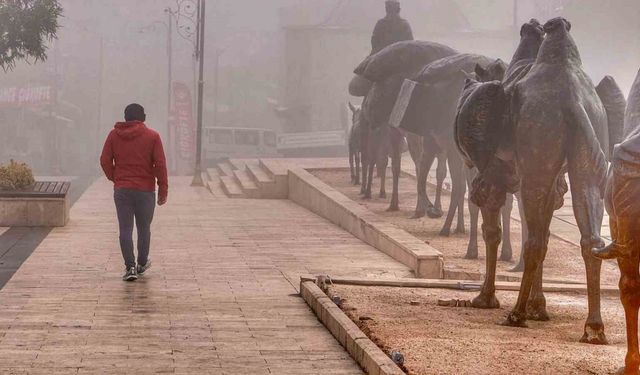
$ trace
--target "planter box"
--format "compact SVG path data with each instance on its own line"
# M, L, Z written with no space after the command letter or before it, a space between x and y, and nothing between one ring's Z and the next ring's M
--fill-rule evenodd
M0 191L0 227L11 227L15 226L36 227L63 227L68 223L70 206L67 195L70 186L70 182L37 182L29 189L18 191Z

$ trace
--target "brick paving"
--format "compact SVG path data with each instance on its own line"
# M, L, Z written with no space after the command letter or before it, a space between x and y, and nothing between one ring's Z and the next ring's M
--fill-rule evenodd
M117 230L110 185L103 181L96 182L73 207L70 225L52 231L0 292L0 374L227 374L250 375L273 374L362 374L361 370L296 295L300 274L322 274L376 277L401 277L411 275L407 268L325 220L285 200L229 200L200 188L189 188L187 177L173 179L169 206L158 209L153 228L152 260L154 264L148 275L133 284L120 281L123 266L117 242Z

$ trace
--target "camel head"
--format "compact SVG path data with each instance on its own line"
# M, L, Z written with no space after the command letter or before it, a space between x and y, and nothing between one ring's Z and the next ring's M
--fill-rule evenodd
M562 30L569 32L571 29L571 23L566 19L561 17L557 17L548 21L543 27L546 34L551 34L557 31Z
M477 64L475 68L475 74L479 82L502 81L504 77L505 73L507 69L507 64L500 59L498 59L488 65L484 69L481 65Z
M570 64L576 66L581 66L582 62L578 48L570 32L571 28L571 23L567 20L561 17L557 17L548 21L544 26L544 30L546 34L536 60L537 63L566 64Z
M541 40L544 36L544 30L542 26L538 20L534 18L528 22L522 25L520 35L522 38L529 37L535 37Z

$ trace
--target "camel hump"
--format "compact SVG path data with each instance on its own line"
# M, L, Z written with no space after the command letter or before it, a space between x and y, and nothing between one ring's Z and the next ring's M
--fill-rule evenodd
M445 45L434 42L420 41L401 41L386 47L377 53L368 57L355 69L354 73L360 75L373 82L380 82L393 76L410 73L414 74L427 64L447 56L458 54L457 51Z
M624 135L625 139L621 143L615 147L612 161L613 169L616 175L622 178L640 178L640 72L639 72L630 92L627 109L625 114Z
M486 169L491 159L495 155L502 140L505 124L505 114L508 103L501 81L495 81L482 83L468 80L459 102L454 133L457 146L467 165L477 167L481 173Z
M640 70L635 80L628 98L628 104L625 115L624 126L624 136L625 138L633 132L640 127Z
M609 145L609 159L611 158L611 154L615 145L620 143L623 139L624 117L627 104L625 97L614 78L610 76L605 76L595 89L602 102L606 111L608 123Z
M504 204L507 192L515 193L519 187L519 182L514 161L502 148L510 143L510 137L512 133L508 127L507 114L509 110L509 102L501 81L494 81L482 83L468 80L459 102L455 123L454 136L456 144L467 166L477 168L479 172L472 182L470 197L471 201L480 207L499 209Z

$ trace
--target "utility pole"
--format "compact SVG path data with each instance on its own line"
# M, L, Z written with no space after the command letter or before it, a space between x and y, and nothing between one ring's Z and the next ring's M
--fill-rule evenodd
M102 102L103 88L104 54L104 38L101 36L99 36L99 57L98 86L97 105L96 134L96 149L99 150L101 149L101 135L100 133L102 129Z
M59 106L59 64L60 55L59 48L59 42L55 40L53 47L54 54L53 61L52 99L49 113L49 117L51 122L50 127L54 128L52 140L55 152L53 158L53 175L62 175L61 160L61 148L58 122L59 112L58 104Z
M222 50L216 49L215 55L214 76L214 101L213 122L213 126L220 126L218 123L218 113L219 105L218 107L219 89L219 79L220 59Z
M197 117L196 151L196 162L192 186L204 186L202 178L202 168L201 164L202 156L202 139L203 117L203 113L204 69L204 47L205 25L206 14L205 11L205 6L206 0L199 0L199 16L198 39L199 45L198 49L199 65L198 90Z
M167 90L167 133L171 163L170 169L176 172L176 162L177 160L175 142L175 133L171 127L172 89L172 60L173 56L172 49L173 27L172 20L173 15L170 7L164 8L168 18L167 23L167 55L168 59Z

